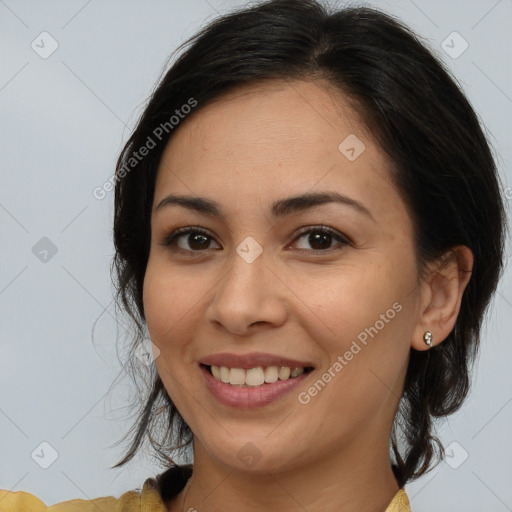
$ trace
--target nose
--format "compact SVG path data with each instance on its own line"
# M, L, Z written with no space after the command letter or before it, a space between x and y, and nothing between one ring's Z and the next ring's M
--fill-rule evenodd
M226 262L228 269L224 268L222 276L215 288L214 295L207 309L206 316L207 321L215 324L217 328L220 326L231 333L242 336L250 333L259 327L278 327L286 321L287 314L286 287L275 271L270 268L263 254L249 264L239 254L234 252L233 256Z

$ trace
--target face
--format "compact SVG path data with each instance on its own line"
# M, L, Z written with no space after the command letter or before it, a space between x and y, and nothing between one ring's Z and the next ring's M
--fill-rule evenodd
M194 434L194 443L209 457L231 467L249 471L284 470L356 449L357 454L388 450L389 433L401 391L418 314L418 273L414 253L412 225L408 210L392 182L389 163L346 100L322 82L275 82L239 89L204 107L183 122L168 144L158 170L151 224L151 246L144 284L144 306L149 334L160 352L155 364L169 395ZM273 359L290 359L312 369L294 379L243 387L218 382L201 364L211 356L228 353L238 356L262 353L271 359L225 359L227 367L249 368L259 366L271 381ZM171 194L196 200L188 203L168 198ZM257 464L251 465L243 454L256 455ZM222 370L233 378L241 377L238 371Z

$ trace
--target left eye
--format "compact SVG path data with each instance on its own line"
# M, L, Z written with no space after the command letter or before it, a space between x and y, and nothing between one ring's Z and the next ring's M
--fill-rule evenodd
M308 228L308 230L301 233L295 238L295 241L305 238L306 240L306 244L310 245L313 251L324 251L333 248L332 243L334 241L338 241L341 246L347 245L351 244L348 239L333 229L324 227L319 227L315 228ZM309 250L309 247L299 247L299 249Z

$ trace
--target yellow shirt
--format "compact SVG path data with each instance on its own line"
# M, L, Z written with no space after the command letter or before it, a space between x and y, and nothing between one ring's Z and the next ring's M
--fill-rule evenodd
M63 502L47 507L41 500L29 493L21 491L13 492L0 489L0 512L7 512L167 512L167 508L161 498L154 481L152 478L145 481L141 492L129 491L123 494L119 498L109 497L96 498L91 500L75 499ZM409 501L405 491L401 488L394 497L385 512L411 512Z

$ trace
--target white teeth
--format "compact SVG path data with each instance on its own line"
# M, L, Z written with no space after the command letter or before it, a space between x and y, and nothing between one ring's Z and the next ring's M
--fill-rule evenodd
M245 370L245 369L214 366L212 364L211 369L212 374L217 380L237 386L244 386L254 387L263 385L265 383L272 383L281 380L286 380L300 376L305 372L304 368L296 368L271 366L266 368L258 367Z
M220 380L225 383L229 383L230 369L226 367L220 367Z
M265 382L270 383L276 382L278 380L278 376L279 370L277 366L271 366L266 368L264 374L264 378Z
M229 370L229 383L232 385L243 385L245 382L246 377L245 376L245 371L242 369L236 368L232 368L230 369Z
M220 368L217 366L211 366L211 369L212 373L217 380L221 380L220 377Z
M262 367L259 367L246 370L240 370L246 374L245 379L245 384L248 386L258 386L264 383L264 371Z
M304 369L302 368L293 368L295 369L291 370L291 377L296 377L304 373Z
M282 367L279 369L279 373L278 375L280 380L286 380L290 377L291 369L288 367Z

